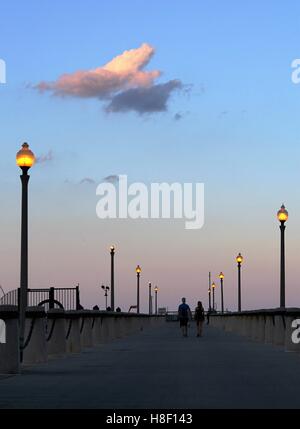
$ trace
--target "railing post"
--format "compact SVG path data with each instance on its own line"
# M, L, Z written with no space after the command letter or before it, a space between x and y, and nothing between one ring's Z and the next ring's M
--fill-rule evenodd
M16 304L18 308L18 311L20 311L20 288L18 288L17 291L17 304Z
M49 308L52 309L54 308L54 299L55 299L54 295L55 291L54 287L50 287L49 292Z
M80 295L79 286L80 285L76 286L76 310L79 310L80 308Z

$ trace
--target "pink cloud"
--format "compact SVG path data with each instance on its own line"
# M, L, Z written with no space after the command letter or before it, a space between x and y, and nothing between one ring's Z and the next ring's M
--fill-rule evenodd
M108 113L121 113L133 111L141 115L168 111L168 102L174 92L178 91L189 92L190 87L182 83L179 79L175 79L162 83L157 83L155 80L161 76L161 72L157 70L144 70L150 61L155 53L154 48L148 44L144 43L138 48L124 51L122 54L115 57L103 66L90 70L71 73L61 75L56 81L50 82L43 81L32 87L42 92L50 92L55 96L63 97L92 98L96 98L105 101L104 110Z
M161 72L156 70L152 71L147 71L143 70L153 56L155 51L153 47L145 43L138 48L125 51L120 55L116 57L105 65L92 70L84 71L77 71L73 73L61 75L55 82L41 82L34 87L42 92L49 91L58 96L69 96L86 98L95 97L104 99L109 98L119 91L127 90L133 88L145 88L151 86L156 78L160 76Z

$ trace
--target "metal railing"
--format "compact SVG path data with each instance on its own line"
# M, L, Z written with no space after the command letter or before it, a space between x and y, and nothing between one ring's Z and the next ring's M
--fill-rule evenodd
M179 321L178 312L179 311L170 311L166 312L166 321ZM210 311L212 312L204 311L204 315L205 317L209 317L210 313L212 315L219 314L215 311L216 312ZM195 311L191 311L192 317L192 319L194 319L195 313Z
M0 298L0 304L3 305L18 305L18 289L10 291Z
M69 288L59 288L51 287L46 289L42 288L38 289L28 289L28 306L44 306L46 311L52 308L63 308L66 310L79 310L81 307L80 303L80 299L79 286ZM0 305L12 305L19 306L19 299L20 289L17 289L10 291L0 298Z
M168 311L166 314L166 321L178 321L179 319L178 315L178 311ZM192 311L191 310L192 318L194 318L194 313L196 312Z

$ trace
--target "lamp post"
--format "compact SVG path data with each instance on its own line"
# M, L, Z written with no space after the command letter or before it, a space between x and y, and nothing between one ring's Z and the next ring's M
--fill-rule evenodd
M115 307L114 300L114 260L115 250L115 246L112 245L110 248L111 262L111 311L114 311L114 305Z
M213 302L212 306L214 312L215 309L215 288L216 286L214 282L213 282L211 286L213 295Z
M238 265L238 311L241 312L241 266L243 262L244 259L240 252L236 258L236 261Z
M157 306L157 302L158 288L156 285L154 290L155 292L155 315L157 315L158 310Z
M224 275L222 271L219 275L219 277L221 285L221 312L224 313L224 302L223 287Z
M209 294L209 311L211 311L211 272L209 272L209 286L208 290Z
M20 360L23 361L23 352L25 328L25 323L27 303L28 281L28 185L30 176L28 174L29 169L35 164L35 157L28 144L24 143L21 150L16 154L16 164L21 168L22 172L21 177L20 175L22 186L22 198L21 221L21 258L20 281L20 295L19 309L20 343Z
M288 212L285 207L283 203L280 209L277 213L277 217L280 222L281 239L280 264L280 307L283 308L285 307L285 227L286 229L285 222L287 221L288 217Z
M149 284L149 315L151 315L151 303L152 299L151 292L151 288L152 286L150 281Z
M105 308L107 311L107 302L108 292L110 288L107 286L102 285L101 287L105 292L105 296L104 294L105 298Z
M137 281L137 312L139 315L140 311L140 281L141 267L139 265L136 267Z

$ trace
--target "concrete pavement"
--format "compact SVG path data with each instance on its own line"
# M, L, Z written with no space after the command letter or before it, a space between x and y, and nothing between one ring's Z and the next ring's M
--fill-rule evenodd
M152 328L125 338L87 350L79 354L60 359L52 360L47 363L25 368L22 375L0 377L0 409L23 408L112 408L116 409L127 408L267 408L300 408L300 355L284 352L282 348L249 341L236 335L206 326L204 337L196 338L194 325L188 338L182 338L177 323L169 322L159 328Z

